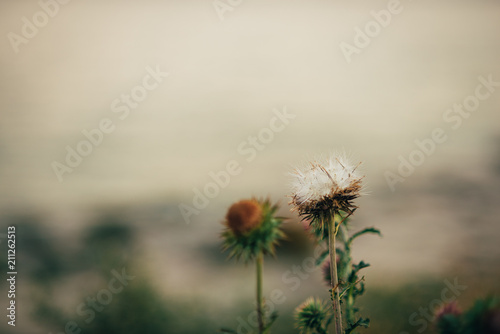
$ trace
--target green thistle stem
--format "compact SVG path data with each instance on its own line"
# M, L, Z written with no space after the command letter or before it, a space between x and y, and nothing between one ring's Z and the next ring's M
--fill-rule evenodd
M350 276L352 271L351 250L348 244L349 237L346 224L342 224L339 229L341 232L341 236L344 241L345 247L344 252L344 256L347 260L344 264L344 269L342 275L341 274L343 280L347 281ZM349 325L355 323L354 314L354 305L353 286L347 292L346 304L345 308L346 314L346 320ZM340 218L342 219L342 215Z
M335 214L328 222L329 246L330 264L331 276L332 298L332 302L333 310L335 318L335 324L336 334L342 334L342 320L340 303L338 281L337 268L336 261L335 230Z
M354 303L353 290L351 287L348 292L346 310L346 317L348 325L350 325L354 323L355 322L354 317L354 311L353 313Z
M351 250L349 245L348 244L349 237L346 224L345 222L340 225L339 230L341 234L341 236L340 237L344 244L344 260L342 268L342 272L338 274L341 280L347 281L351 273L352 269ZM341 215L340 217L341 221L343 218Z
M265 333L264 332L263 309L262 286L263 261L263 256L262 252L260 252L257 257L256 262L257 284L257 312L258 318L259 334Z

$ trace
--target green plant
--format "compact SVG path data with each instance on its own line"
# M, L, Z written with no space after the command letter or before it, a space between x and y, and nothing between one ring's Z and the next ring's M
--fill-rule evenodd
M285 237L281 228L284 218L275 216L278 206L273 204L268 200L261 200L252 199L250 200L243 200L233 204L229 209L227 213L225 223L226 227L222 233L224 241L223 250L228 250L230 258L242 259L246 263L251 261L255 261L256 267L256 299L257 303L258 333L268 333L271 326L277 317L277 312L272 313L266 320L263 313L264 303L262 294L263 284L263 269L264 255L268 254L275 255L275 248L279 240ZM220 330L229 333L236 333L236 331L224 328Z
M494 297L488 297L488 298L477 300L471 308L463 313L458 307L456 302L448 303L436 312L436 317L435 324L440 334L500 334L500 302L498 298Z
M304 168L295 170L291 201L293 211L297 211L302 220L308 222L309 230L319 243L326 243L328 249L315 261L319 266L328 257L325 267L325 272L330 284L330 294L336 334L353 333L357 327L366 327L370 324L368 319L357 316L358 310L355 305L356 298L364 293L364 277L359 278L358 274L361 269L365 268L369 265L362 261L356 264L352 263L351 253L352 243L357 237L369 233L381 234L376 228L366 228L349 236L349 218L357 208L352 202L361 195L363 177L356 171L358 166L353 166L343 157L333 157L324 162L312 162ZM321 333L318 329L311 327L304 327L305 324L314 322L306 321L299 316L297 320L297 326L303 330L309 329Z

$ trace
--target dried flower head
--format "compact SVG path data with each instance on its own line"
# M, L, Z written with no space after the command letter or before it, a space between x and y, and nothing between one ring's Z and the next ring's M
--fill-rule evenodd
M363 178L356 169L359 165L352 165L344 156L333 156L325 161L319 162L311 162L304 168L296 169L293 175L291 203L293 206L293 211L297 211L304 219L311 219L313 223L318 222L323 226L323 222L333 218L334 214L344 210L350 216L356 208L352 201L360 196L362 188L361 180Z
M285 236L281 228L284 218L274 216L279 206L271 204L269 200L260 200L252 199L250 200L242 200L232 205L227 212L225 223L226 227L222 234L224 241L223 250L230 250L229 257L243 258L245 262L255 258L260 253L274 255L275 247L280 239Z
M238 202L233 204L229 209L226 216L226 221L227 225L234 233L239 235L247 233L253 229L261 225L262 221L262 209L259 203L255 200L242 200Z
M300 331L302 333L326 333L326 329L328 325L331 320L331 315L324 302L318 299L310 297L304 303L297 307L295 312L296 326Z

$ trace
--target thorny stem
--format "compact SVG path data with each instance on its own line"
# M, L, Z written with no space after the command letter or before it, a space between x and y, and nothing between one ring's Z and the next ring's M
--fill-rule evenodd
M340 302L338 286L338 281L336 260L335 231L335 215L328 221L329 246L330 263L331 277L332 299L333 310L335 318L335 324L336 334L342 334L342 320Z
M351 287L348 292L346 310L346 318L349 326L351 326L354 322L354 314L353 309L354 305L353 288Z
M263 262L263 255L261 251L257 256L256 263L257 286L256 291L257 305L257 309L259 333L260 334L264 333L263 309L262 288L262 284Z
M347 262L344 264L345 266L343 269L342 277L346 282L351 274L352 268L350 249L348 245L349 234L348 236L347 228L345 224L342 225L344 226L340 226L340 230L342 234L342 238L346 246L344 250L345 254L343 256L347 258ZM350 287L347 292L346 305L345 309L346 311L346 319L349 325L354 322L354 317L353 310L354 304L353 289L354 288Z
M350 248L348 244L349 237L346 224L342 223L338 230L340 231L341 235L340 237L344 243L345 246L344 251L344 258L347 258L347 262L343 263L342 270L339 274L340 279L347 281L350 274L352 270L352 263L351 259Z

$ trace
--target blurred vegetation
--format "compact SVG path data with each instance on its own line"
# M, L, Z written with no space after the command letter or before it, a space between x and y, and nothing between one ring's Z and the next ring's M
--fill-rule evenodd
M84 267L90 269L92 268L100 270L104 274L108 273L110 268L120 268L131 262L133 257L135 244L134 231L130 224L123 221L119 218L110 214L99 219L96 224L84 232L83 240L84 250L80 253L81 258L80 260Z
M81 250L72 257L80 264L79 271L91 270L98 273L103 282L108 282L112 277L109 271L114 270L120 273L122 268L126 268L126 272L134 277L127 286L113 296L109 304L97 304L102 311L96 308L95 317L86 323L90 318L75 318L74 314L63 311L64 307L51 304L52 298L45 294L39 299L34 315L37 320L45 324L50 328L62 328L70 321L74 321L84 332L96 334L119 334L128 333L132 334L147 333L199 333L201 328L206 328L208 320L204 320L202 316L193 312L189 304L180 302L172 303L164 299L150 282L147 275L137 263L137 258L134 258L136 247L135 232L129 223L117 216L107 215L98 220L96 224L90 227L83 233ZM79 300L85 301L88 296L82 295ZM90 305L83 310L91 310ZM189 314L189 321L185 320ZM98 296L99 290L95 290Z
M109 215L101 218L92 226L83 231L81 238L74 243L53 242L54 238L34 217L16 217L8 220L5 225L16 225L19 262L24 264L19 271L19 277L28 277L31 284L32 318L46 332L61 333L65 332L65 326L70 326L69 332L79 329L84 333L102 334L125 333L135 334L142 333L199 333L208 327L210 320L204 316L199 304L176 301L168 301L160 295L148 278L146 273L137 263L135 232L129 223L117 216ZM107 283L113 277L110 273L113 269L120 273L122 268L126 268L127 274L135 276L127 286L112 296L112 300L107 304L97 304L95 318L83 317L78 315L77 309L80 303L86 303L88 297L93 298L102 290L107 288ZM77 299L68 304L58 301L57 295L65 295L65 282L73 280L85 281L85 277L91 277L88 286L82 288ZM0 328L0 333L19 333L2 324ZM5 257L1 257L0 264L3 273L7 268ZM7 245L3 241L0 245L3 255ZM81 311L87 311L93 309L87 304ZM95 282L99 282L93 293L91 292ZM55 249L56 244L61 248L66 243L65 249ZM216 324L211 324L211 328L216 328ZM73 320L77 327L72 327Z
M141 249L138 245L137 232L132 224L118 215L105 215L72 239L65 236L67 242L61 242L35 218L27 216L11 218L2 224L2 232L8 224L16 224L18 240L18 260L24 265L19 268L19 275L29 281L29 295L32 321L39 330L32 333L61 333L69 321L75 321L84 333L100 334L173 333L215 333L222 327L238 328L240 319L245 319L255 309L242 301L230 306L220 307L200 298L182 299L170 299L161 292L141 264ZM369 328L359 331L366 334L377 333L437 333L432 321L423 322L424 317L419 314L419 308L429 307L430 303L441 295L445 277L452 278L459 274L460 281L466 280L469 287L457 300L462 309L470 307L476 298L486 296L487 292L498 292L498 268L489 273L490 281L474 276L474 272L448 273L441 278L416 278L414 283L399 287L374 288L368 284L366 294L360 298L359 305L363 313L372 320ZM127 273L136 276L123 291L113 295L113 300L99 312L95 312L95 318L88 323L76 311L77 306L107 287L113 269L119 271L127 267ZM272 334L299 333L294 326L293 312L296 306L286 303L277 307L280 315L273 327ZM285 244L290 254L285 251L279 261L289 261L294 255L293 244L305 245L310 243L299 235L291 237ZM4 324L0 324L0 334L19 333ZM297 259L310 252L306 246L300 246ZM0 257L1 271L6 272L5 257ZM1 254L6 254L6 242L0 242ZM228 267L216 266L223 273ZM247 327L242 327L242 333L248 333ZM1 282L0 286L3 290L6 284ZM63 298L68 292L72 297ZM210 256L199 261L207 261ZM23 291L28 289L24 284ZM409 318L415 313L413 320Z

